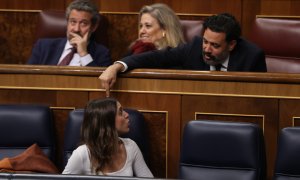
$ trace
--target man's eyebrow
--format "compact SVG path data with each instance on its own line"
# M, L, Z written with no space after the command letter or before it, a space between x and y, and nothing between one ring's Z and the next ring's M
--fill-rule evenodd
M213 42L210 44L220 46L220 44L218 43L213 43Z

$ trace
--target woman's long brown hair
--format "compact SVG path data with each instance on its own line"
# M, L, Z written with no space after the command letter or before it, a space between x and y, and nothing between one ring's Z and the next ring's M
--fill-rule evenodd
M81 138L82 142L86 144L90 152L91 165L92 171L95 171L95 173L102 171L105 165L109 164L114 154L117 150L118 146L118 140L119 140L117 131L115 127L115 120L117 112L117 100L110 98L106 98L104 99L99 99L93 100L89 102L85 109L84 118L81 128Z

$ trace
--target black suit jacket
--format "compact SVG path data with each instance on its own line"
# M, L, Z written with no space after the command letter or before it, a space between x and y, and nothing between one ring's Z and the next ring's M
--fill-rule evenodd
M199 70L210 70L210 66L204 62L202 54L202 37L195 37L192 43L187 44L179 46L175 48L170 48L165 50L148 52L141 54L126 57L121 60L128 65L128 71L136 68L157 68L166 69L175 67L179 67L180 69ZM231 51L228 66L226 71L237 71L260 72L265 72L267 71L265 59L265 55L263 51L255 45L241 38L238 41L233 51Z
M64 49L67 39L65 38L57 38L53 39L39 39L33 48L31 57L27 63L28 64L49 65L57 65L60 58ZM112 64L112 63L109 50L105 47L93 41L92 40L89 44L87 49L89 54L90 54L93 59L93 61L86 66L108 66Z

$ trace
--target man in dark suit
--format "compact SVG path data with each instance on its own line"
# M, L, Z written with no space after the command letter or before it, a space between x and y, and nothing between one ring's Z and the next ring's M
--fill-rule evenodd
M67 22L67 38L46 39L42 39L38 40L33 49L32 54L27 64L61 65L78 66L107 66L111 65L110 53L108 49L102 45L98 44L90 38L92 33L97 29L99 22L99 12L97 7L92 3L88 0L76 0L71 3L67 8L66 12Z
M126 57L109 67L101 74L100 78L102 85L107 91L107 96L110 88L116 80L116 76L118 72L123 72L137 68L165 68L180 67L181 69L200 70L236 71L267 72L264 52L255 45L240 37L241 33L241 29L239 24L235 18L231 15L226 13L222 14L214 15L206 19L203 26L204 28L204 32L203 37L196 37L191 44L187 44L171 49L167 49L160 51L154 51L132 56Z

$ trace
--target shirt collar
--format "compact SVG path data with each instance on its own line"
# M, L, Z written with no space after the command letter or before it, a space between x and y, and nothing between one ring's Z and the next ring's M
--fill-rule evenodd
M228 68L229 59L230 55L229 55L222 64L222 68L227 70Z
M72 48L74 47L71 45L69 40L67 40L64 50L68 50Z
M222 64L221 71L227 71L229 62L229 57L231 56L228 56ZM215 66L210 65L210 70L215 70Z

